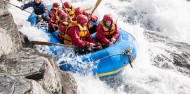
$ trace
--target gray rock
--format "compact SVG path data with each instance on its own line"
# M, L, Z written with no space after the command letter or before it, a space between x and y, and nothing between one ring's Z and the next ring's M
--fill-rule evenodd
M68 73L62 71L61 73L62 75L62 79L61 80L63 87L64 85L63 90L63 94L77 94L80 92L77 92L77 85L75 79Z
M13 94L25 94L22 92L27 92L33 94L52 94L50 93L57 94L77 94L77 88L75 80L70 74L62 72L62 74L60 71L56 63L49 57L40 56L34 49L28 48L22 48L21 50L16 53L18 55L15 55L15 53L4 56L1 56L0 61L0 76L2 76L0 82L1 85L0 90L4 90L5 91L1 91L6 94L10 92L13 92ZM11 87L15 89L6 91ZM44 93L39 93L39 92L43 92ZM16 89L15 85L17 85Z
M29 91L30 91L30 82L26 80L25 80L22 78L19 79L9 75L5 74L0 74L0 94L24 94Z
M16 24L15 24L11 15L7 10L5 4L2 0L0 0L0 54L0 94L77 94L77 88L75 80L72 75L71 75L67 73L62 73L57 65L53 60L51 57L42 55L38 53L38 52L31 48L27 48L25 47L30 47L30 44L27 38L21 34L20 33L17 28ZM65 79L65 78L69 78L70 79Z
M8 12L6 8L5 3L3 0L0 0L0 35L1 39L0 40L0 44L3 44L1 45L0 46L0 57L3 54L7 54L13 52L15 52L22 47L22 40L17 28L16 25L13 20L12 15Z

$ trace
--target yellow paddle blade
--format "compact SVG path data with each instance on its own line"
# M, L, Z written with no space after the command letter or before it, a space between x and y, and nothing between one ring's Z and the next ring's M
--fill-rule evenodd
M91 11L91 16L95 10L99 5L102 0L97 0L96 4L92 12Z

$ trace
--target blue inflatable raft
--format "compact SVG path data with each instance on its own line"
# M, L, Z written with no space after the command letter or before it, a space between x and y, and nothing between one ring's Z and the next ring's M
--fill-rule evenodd
M98 76L99 77L105 77L113 75L118 73L122 71L126 65L131 64L136 57L136 45L135 40L133 36L127 32L121 29L118 29L120 35L115 44L112 45L104 49L98 51L83 55L77 55L73 53L71 52L73 51L68 51L68 48L71 49L74 47L62 46L47 46L49 47L49 51L51 51L54 58L59 58L55 60L58 62L60 69L64 71L68 71L83 74L93 73L93 74ZM53 43L60 44L59 40L57 40L58 31L54 32L54 34L49 33L47 29L44 29L44 27L39 27L40 25L37 27L44 30L43 31L49 36L50 40L49 42ZM28 21L32 22L31 23L31 24L35 24L35 20L36 16L34 15L30 15Z

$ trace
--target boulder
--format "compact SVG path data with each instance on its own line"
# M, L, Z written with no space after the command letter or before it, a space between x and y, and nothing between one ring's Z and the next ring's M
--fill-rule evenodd
M14 22L12 16L7 10L5 2L1 0L0 1L0 54L0 94L77 94L77 86L74 78L71 74L64 72L61 71L56 63L50 56L39 54L35 49L31 48L31 46L27 38L18 31L17 26Z

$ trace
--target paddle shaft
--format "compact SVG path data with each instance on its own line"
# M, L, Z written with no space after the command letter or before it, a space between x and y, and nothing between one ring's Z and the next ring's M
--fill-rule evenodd
M93 10L90 15L89 19L93 18L92 17L92 13L93 14L95 10L99 5L102 0L97 0L97 1ZM89 20L87 24L91 23L90 22L90 20ZM89 27L88 26L88 28L89 28Z
M102 0L97 0L96 4L92 12L91 11L91 16L95 10L99 5Z
M78 47L73 45L59 44L50 42L38 41L32 41L30 42L34 45L41 45L54 46L59 46L72 47ZM89 47L92 49L99 49L96 47Z
M74 47L73 45L58 44L49 42L37 41L31 41L31 43L33 43L35 45L42 45L55 46L61 46Z
M5 0L3 0L7 3L20 9L20 7L13 4ZM22 10L31 14L33 13L26 10Z

